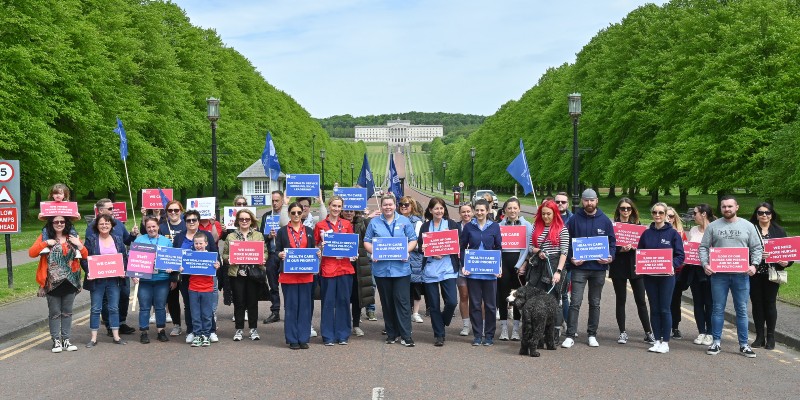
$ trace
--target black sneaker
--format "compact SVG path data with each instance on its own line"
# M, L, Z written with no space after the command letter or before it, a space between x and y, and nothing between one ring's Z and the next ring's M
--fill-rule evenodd
M159 330L157 337L158 341L163 342L168 342L169 340L169 338L164 330L160 331Z
M682 339L683 338L680 330L676 328L674 329L672 329L672 338L678 340Z
M392 344L396 343L396 338L387 338L385 342L387 344Z
M111 329L109 328L107 328L107 336L109 337L113 337L113 333Z
M716 343L712 343L712 345L708 347L707 352L708 355L716 355L721 351L720 346L720 345Z
M415 345L415 344L412 338L407 338L409 339L401 339L401 344L406 347L414 347Z
M438 347L442 347L444 344L444 338L440 337L436 337L434 342L434 346Z
M140 343L145 344L149 344L150 342L149 336L147 332L145 331L146 332L142 332L140 338Z
M755 358L757 354L753 351L749 345L745 345L745 346L740 347L740 353L746 357L751 358Z
M280 316L278 311L273 311L268 317L263 320L263 323L266 324L272 323L280 321Z
M122 323L119 328L119 333L124 334L132 334L136 332L136 329L133 328L124 323Z

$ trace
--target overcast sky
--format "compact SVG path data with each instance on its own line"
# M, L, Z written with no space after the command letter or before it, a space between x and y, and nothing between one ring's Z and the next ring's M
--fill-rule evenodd
M215 29L225 43L247 57L271 84L289 94L315 117L349 114L356 116L414 111L463 113L491 115L505 102L518 98L535 84L547 68L574 62L576 53L602 29L620 21L629 12L646 3L664 4L664 1L622 0L521 1L429 0L382 1L354 0L279 1L267 0L172 0L184 9L194 25Z

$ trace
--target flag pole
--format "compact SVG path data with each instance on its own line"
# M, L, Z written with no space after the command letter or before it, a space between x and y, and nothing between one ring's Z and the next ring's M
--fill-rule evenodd
M132 215L134 222L134 227L138 226L136 219L135 213L129 176L126 159L127 158L123 158L123 162L125 170L127 185L128 185L129 199L131 206ZM134 289L131 293L131 297L129 299L131 312L136 312L139 285L138 282L134 285Z

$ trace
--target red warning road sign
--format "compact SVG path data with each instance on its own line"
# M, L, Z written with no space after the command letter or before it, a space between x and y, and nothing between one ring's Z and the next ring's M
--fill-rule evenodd
M0 189L0 205L15 205L16 203L15 199L12 197L10 192L7 186L3 185Z
M17 233L19 232L19 220L17 210L16 208L0 208L0 234Z

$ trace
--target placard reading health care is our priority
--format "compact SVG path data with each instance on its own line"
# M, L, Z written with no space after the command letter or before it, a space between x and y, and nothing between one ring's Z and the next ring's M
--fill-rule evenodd
M230 264L252 264L261 265L264 261L264 241L230 241L229 260Z
M215 213L216 202L214 197L206 197L204 198L193 198L187 200L187 210L195 210L199 212L201 219L209 219L215 217L216 211Z
M45 201L40 203L40 211L43 216L48 217L55 216L76 217L79 215L77 202L69 202Z
M286 196L295 197L308 197L315 198L320 195L320 178L319 174L292 174L286 176Z
M425 246L424 255L427 257L441 256L455 254L459 254L460 252L458 230L456 229L450 229L448 230L427 232L423 233L423 243Z
M218 260L218 253L214 252L195 251L185 250L184 251L182 262L183 271L180 272L183 274L192 275L215 276L216 272L215 264Z
M709 249L709 268L716 273L723 272L739 273L748 271L749 267L749 249L745 247L718 247Z
M342 257L349 258L358 256L359 240L359 234L339 233L325 233L322 254L322 255L328 257Z
M616 241L616 245L621 247L624 246L629 245L634 248L637 248L641 236L648 227L645 225L640 225L617 222L613 222L614 232Z
M123 258L123 256L120 252L115 254L89 256L87 259L89 272L88 273L90 279L94 279L114 277L125 277L125 272Z
M764 252L768 254L765 261L769 263L774 263L782 261L800 261L800 237L786 237L784 238L780 238L764 240Z
M584 237L572 238L573 259L587 261L605 259L610 258L609 251L608 236L595 236L593 237Z
M155 258L156 256L158 246L154 244L133 242L130 246L130 250L128 254L128 263L126 276L138 278L150 279L154 271Z
M464 263L464 269L471 274L500 274L501 270L501 250L469 250L465 250Z
M522 225L500 225L501 237L501 247L505 250L511 249L524 250L527 246L527 238L526 227Z
M366 209L367 205L367 188L358 188L340 187L335 189L334 190L334 194L343 198L343 210L349 210L362 211Z
M684 245L684 252L685 256L684 261L685 264L694 265L701 265L699 254L699 248L700 242L689 242L687 241L683 243Z
M157 250L155 261L155 269L168 272L175 271L179 271L182 266L183 249L180 248L166 247L159 246Z
M663 249L639 249L636 251L635 270L636 274L668 275L674 273L673 264L673 251L670 247Z
M372 257L373 261L404 260L408 260L408 239L405 235L401 237L381 237L373 238L372 242L373 246L373 250Z
M235 223L236 221L236 216L239 210L245 209L251 211L256 216L256 207L224 207L223 214L224 229L236 229ZM256 221L251 221L251 227L257 227L254 225Z
M285 250L286 256L283 262L284 264L283 273L319 273L319 259L317 255L318 249L314 248L286 248Z

